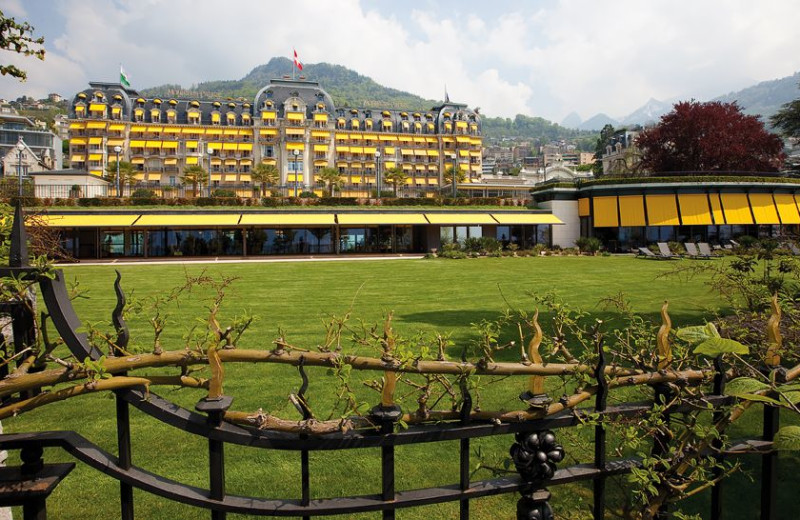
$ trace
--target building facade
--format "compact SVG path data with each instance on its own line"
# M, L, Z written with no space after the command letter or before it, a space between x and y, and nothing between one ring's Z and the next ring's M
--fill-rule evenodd
M133 163L137 169L136 179L141 185L156 188L181 185L185 168L199 164L210 173L206 190L225 188L252 192L253 182L251 174L254 165L261 163L277 166L284 195L307 191L324 192L318 177L322 168L336 168L342 178L342 196L365 196L377 189L379 174L393 168L400 168L407 176L402 194L417 195L436 192L444 183L445 170L456 167L465 172L468 182L479 179L481 174L481 117L463 104L447 102L427 111L363 108L336 108L332 99L316 82L275 79L259 91L252 101L209 101L142 97L136 91L118 84L94 82L73 98L70 108L69 130L70 142L69 164L71 168L85 170L96 176L104 176L107 166L118 158ZM385 190L390 185L385 181L380 184Z
M3 177L17 177L21 174L23 178L27 178L30 173L62 168L62 141L51 132L38 128L29 118L19 115L11 106L5 105L0 110L0 166ZM21 150L17 146L20 142L23 146Z

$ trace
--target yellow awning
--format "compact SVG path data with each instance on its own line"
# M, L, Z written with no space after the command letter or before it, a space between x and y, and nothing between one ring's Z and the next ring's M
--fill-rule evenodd
M394 136L388 135L380 135L379 138L380 141L386 141L393 142L397 140L398 139Z
M230 136L238 136L239 134L239 130L237 129L224 129L223 131L223 135Z
M105 129L106 127L106 123L104 122L93 122L91 121L87 123L86 128L89 129Z
M327 122L328 118L328 115L326 114L314 114L313 119L315 121Z
M231 214L144 214L134 225L134 227L184 227L191 226L195 227L204 226L233 226L237 225L241 215L237 213Z
M578 200L578 213L579 217L585 217L590 216L590 198L582 198Z
M107 127L109 131L121 131L125 129L125 125L123 124L111 124Z
M262 111L261 114L262 119L275 119L276 117L276 112L272 111Z
M409 136L400 136L399 139L400 142L413 142L413 138Z
M386 169L390 169L395 168L396 163L393 161L386 161L384 162L384 166Z
M235 174L228 174L224 175L224 181L227 182L235 182L237 179L237 175Z
M222 144L222 150L233 151L237 150L237 145L238 144L234 143L227 142Z
M647 195L646 200L648 215L648 224L651 226L671 226L680 225L680 221L678 215L678 208L674 195L668 194L660 195ZM621 201L622 197L620 197L620 211L622 208Z
M210 128L205 131L206 136L207 135L222 135L222 129L214 128Z
M178 142L176 141L164 141L162 146L166 149L177 149L178 147Z
M182 131L183 134L194 134L201 135L205 133L205 129L201 128L183 128Z
M285 131L286 135L303 135L305 134L305 130L301 128L287 128Z
M159 141L147 141L146 144L146 148L161 148L163 142Z
M362 134L349 134L349 138L353 140L362 140L363 137Z
M94 103L90 103L89 107L89 111L92 112L104 112L106 109L107 105L103 104Z
M266 158L261 161L263 165L264 164L271 165L276 165L277 163L277 159L273 158Z
M153 133L158 133L162 132L163 128L164 127L158 126L147 126L145 130L148 132Z
M167 158L164 160L164 164L167 165L176 165L177 163L177 158Z
M750 203L756 224L762 224L766 225L771 224L781 224L771 193L751 193L749 196Z
M85 156L83 155L72 155L70 160L73 162L85 162Z
M311 137L319 137L326 138L330 137L330 133L325 131L312 131L311 133Z
M724 225L725 221L721 203L720 198L718 193L710 193L709 197L712 213L713 218L716 225Z
M239 143L237 147L238 151L252 151L252 143Z
M144 158L132 158L131 163L134 164L144 164Z
M211 122L214 123L219 123L221 119L221 117L219 113L212 113L211 116Z
M224 162L225 165L236 165L237 161L236 159L225 159Z
M186 157L185 160L186 165L197 165L198 163L198 157Z
M350 147L348 146L337 146L336 148L336 152L341 153L349 153L350 151Z
M427 150L427 155L430 156L439 156L439 154L438 150Z
M71 139L70 140L70 144L75 145L86 145L87 143L87 139L82 137L75 137Z
M289 173L291 174L287 174L286 182L295 182L302 183L304 178L302 172L301 174Z
M181 128L179 127L164 127L164 133L169 134L180 134L181 132Z
M427 181L429 185L438 185L439 183L437 178L429 178Z
M290 151L297 150L303 151L304 149L304 143L287 143L286 145L286 149Z
M470 143L470 139L469 137L465 137L460 136L456 137L456 142L459 143Z
M782 224L800 224L800 215L796 204L793 195L788 193L774 193L774 198Z
M471 225L492 224L496 225L497 221L488 213L466 213L448 212L446 213L425 213L426 217L431 224L444 225Z
M89 144L92 145L97 145L102 144L102 137L90 137L88 141Z
M333 226L335 222L333 213L275 213L269 214L247 213L243 213L241 218L240 225L279 226Z
M88 156L88 160L91 161L101 161L103 156L101 155L103 154L91 154Z
M213 157L210 159L210 163L213 165L219 165L222 163L222 159L218 157Z
M277 135L277 129L266 129L263 128L259 129L259 134L262 136L273 136Z
M352 225L387 225L396 224L400 225L407 224L429 224L423 213L386 213L362 212L360 213L341 213L337 214L338 223L343 226Z
M241 174L240 177L240 181L243 182L250 182L251 180L251 175L249 174Z
M84 129L86 125L82 122L72 122L74 123L70 123L69 128L71 130L80 129Z
M620 196L619 199L620 226L645 226L646 224L644 209L643 196L639 195L631 195L627 196Z
M222 179L222 175L220 174L211 174L210 176L210 180L213 181L221 181Z
M317 144L313 145L313 151L318 152L327 152L328 148L328 146L323 144Z
M364 134L363 137L366 140L378 140L378 135L374 134Z
M305 118L303 113L299 112L290 112L286 114L286 118L290 121L303 121Z
M314 166L327 166L328 162L328 161L323 159L319 159L314 161Z
M108 138L107 141L106 145L109 146L123 146L124 142L124 139L120 138Z
M105 228L114 227L129 227L140 216L137 214L126 214L122 215L103 213L94 213L90 215L43 215L38 218L44 225L52 227L101 227Z
M135 125L130 128L131 132L144 132L145 130L145 126L141 125Z
M500 224L506 225L525 224L547 224L552 225L563 224L563 222L552 214L538 213L492 213L492 217Z
M708 196L704 193L700 194L679 194L678 199L680 210L680 214L683 225L712 225L713 223L708 201Z
M617 208L617 196L604 196L602 197L594 197L593 200L594 209L593 213L594 223L594 227L619 227L619 222Z
M240 165L244 166L248 166L252 164L252 159L241 159L240 161Z
M727 224L736 224L740 225L747 224L753 224L753 218L750 209L746 193L722 193L721 196L724 215Z
M360 154L365 152L364 151L363 147L351 147L350 150L351 154L352 153Z

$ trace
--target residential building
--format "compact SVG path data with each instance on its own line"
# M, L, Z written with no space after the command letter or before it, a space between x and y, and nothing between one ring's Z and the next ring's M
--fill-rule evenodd
M0 109L0 165L2 176L6 177L10 176L17 177L20 173L20 168L23 177L27 177L29 173L56 169L60 169L62 165L62 152L61 139L52 133L39 127L29 119L19 115L10 105L3 105ZM23 146L21 151L17 146L20 142Z
M134 90L118 84L93 82L72 100L69 117L70 166L100 176L119 151L120 159L133 163L138 170L137 178L141 185L157 188L181 183L184 168L199 164L210 172L207 188L228 188L252 192L251 170L254 164L262 163L277 166L284 194L300 191L324 192L318 177L321 168L337 168L344 183L340 194L347 196L366 196L377 188L378 174L397 167L408 174L404 194L434 194L444 183L443 175L446 169L455 165L467 174L467 182L478 180L481 174L481 117L463 104L448 101L427 111L409 111L394 109L336 107L331 97L315 81L274 79L257 93L252 101L203 101L195 99L145 98Z
M620 129L613 134L606 145L606 153L602 156L603 174L614 175L622 175L638 172L638 166L641 160L641 155L635 142L640 132L640 129Z

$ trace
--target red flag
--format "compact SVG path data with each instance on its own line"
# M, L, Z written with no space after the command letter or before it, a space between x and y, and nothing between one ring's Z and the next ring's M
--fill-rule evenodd
M296 50L294 50L294 64L297 68L297 69L301 71L303 70L303 66L298 57Z

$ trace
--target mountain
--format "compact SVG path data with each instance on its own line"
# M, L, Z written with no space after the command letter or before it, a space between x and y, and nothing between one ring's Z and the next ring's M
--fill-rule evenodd
M561 126L568 128L572 128L577 129L581 124L583 122L579 114L575 112L571 112L561 121Z
M311 81L317 81L332 97L337 107L394 108L408 110L426 110L442 101L427 100L412 94L380 85L371 79L343 66L321 63L317 64L304 64L302 75ZM178 85L163 85L142 90L142 95L151 96L209 99L243 98L252 100L256 93L272 79L291 74L293 62L287 58L275 57L266 64L257 66L244 77L238 80L205 81L187 89Z
M791 76L769 81L761 82L753 86L715 98L711 101L731 102L736 101L746 114L759 115L765 120L778 111L782 105L800 97L800 90L797 89L800 82L800 71Z
M580 130L597 131L601 130L607 123L615 127L619 126L619 122L605 114L601 113L594 116L580 124L579 128Z
M648 102L627 116L621 118L620 123L623 125L639 125L644 126L649 124L653 124L658 122L662 116L672 110L672 103L664 102L651 98Z

